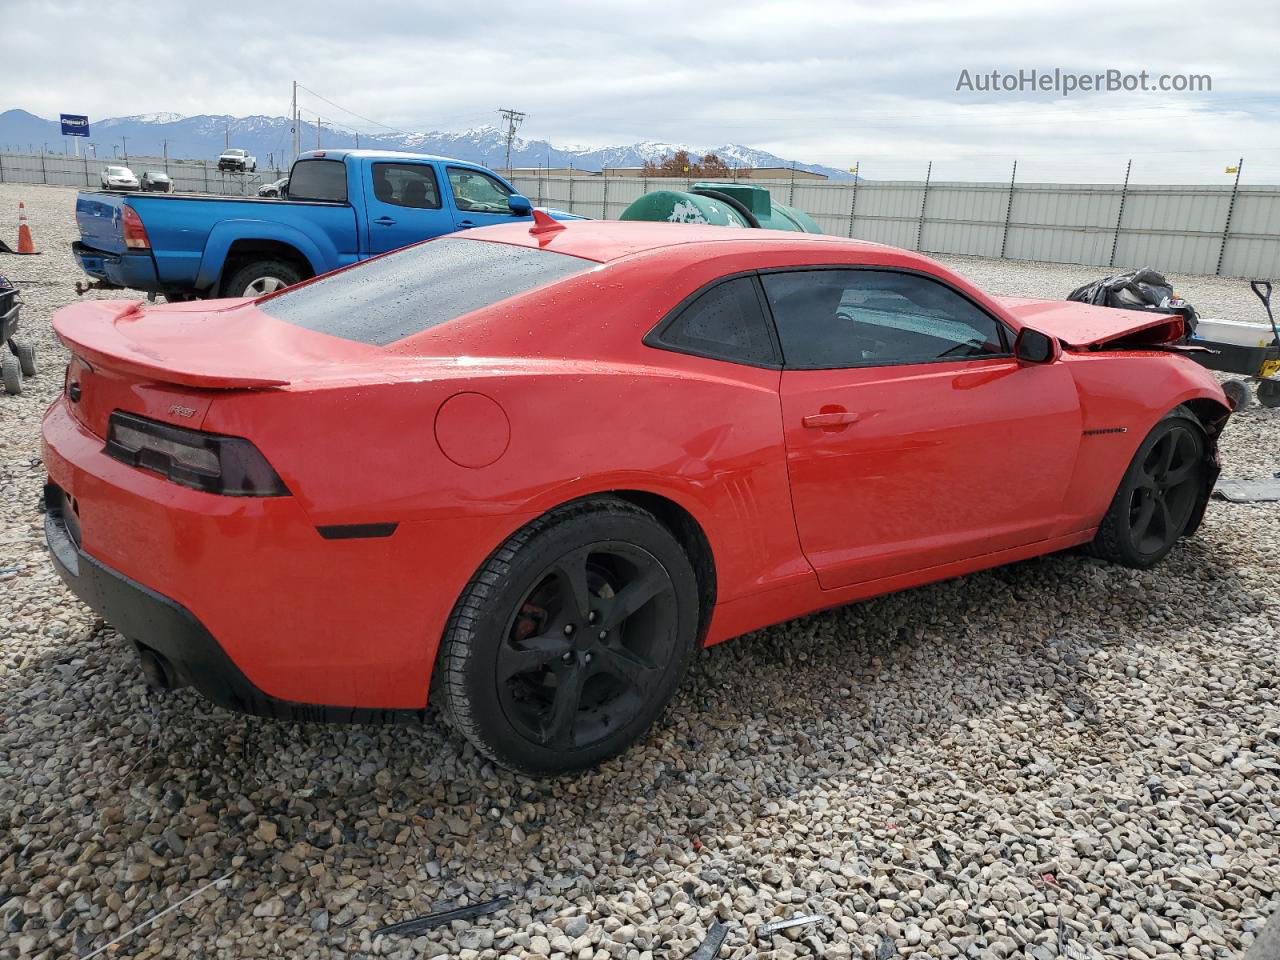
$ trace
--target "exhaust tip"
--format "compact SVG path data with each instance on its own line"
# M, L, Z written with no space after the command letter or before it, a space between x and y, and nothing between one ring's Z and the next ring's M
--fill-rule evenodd
M155 690L171 691L176 689L179 685L172 667L164 657L155 651L138 644L137 649L142 672L149 686Z

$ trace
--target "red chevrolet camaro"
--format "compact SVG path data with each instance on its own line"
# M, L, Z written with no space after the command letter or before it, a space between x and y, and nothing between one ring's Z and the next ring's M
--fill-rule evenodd
M149 680L170 687L191 684L213 701L246 712L295 719L383 719L422 711L430 694L478 750L514 769L543 774L590 766L640 738L670 699L694 649L808 612L1079 545L1134 568L1153 565L1198 525L1217 472L1215 441L1231 410L1215 379L1171 345L1182 335L1180 318L1056 302L990 297L929 258L884 246L820 236L655 223L549 222L542 218L428 241L260 299L154 306L116 301L81 302L58 313L54 327L72 353L64 393L44 416L46 533L57 568L72 590L136 645Z

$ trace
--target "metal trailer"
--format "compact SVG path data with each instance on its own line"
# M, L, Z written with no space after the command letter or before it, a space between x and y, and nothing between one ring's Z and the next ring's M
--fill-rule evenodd
M1266 311L1269 327L1256 324L1233 323L1228 321L1201 320L1195 332L1187 338L1188 345L1207 348L1190 355L1202 365L1216 371L1240 375L1243 379L1233 379L1225 382L1222 387L1238 408L1246 406L1250 399L1249 381L1255 381L1258 401L1266 407L1280 407L1280 336L1270 303L1272 285L1270 281L1252 280L1249 286L1261 301Z
M21 394L23 386L23 378L35 376L37 369L34 344L21 341L16 338L21 304L17 289L4 277L0 275L0 344L7 344L9 351L7 355L0 349L0 378L3 382L4 392L8 394Z

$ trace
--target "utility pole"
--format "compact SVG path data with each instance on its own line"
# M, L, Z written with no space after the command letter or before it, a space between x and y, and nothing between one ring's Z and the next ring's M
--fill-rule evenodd
M505 153L505 162L508 178L511 178L511 149L518 127L526 117L526 113L507 108L501 108L498 112L507 123L507 127L505 139L506 144Z
M224 121L224 150L229 149L229 123Z
M297 119L297 80L293 81L293 88L291 106L291 144L293 159L296 160L299 152L299 135Z
M316 149L320 149L321 143L320 139L322 123L320 116L317 114L316 141Z
M126 163L128 162L127 137L122 136L122 141L123 153L124 159Z

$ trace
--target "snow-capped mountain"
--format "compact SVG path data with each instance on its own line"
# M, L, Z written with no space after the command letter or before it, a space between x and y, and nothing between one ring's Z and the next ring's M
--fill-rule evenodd
M245 149L258 158L260 169L287 164L291 142L290 121L286 117L206 115L190 116L166 112L92 120L90 142L96 144L97 156L161 156L166 148L170 158L215 158L228 145ZM637 167L684 148L697 157L712 151L728 164L746 167L790 167L792 160L736 143L711 148L648 140L628 145L597 148L557 146L545 140L517 139L513 144L511 164L518 167L574 167L595 172L605 167ZM505 140L500 128L485 125L460 132L383 133L369 135L323 122L318 133L314 121L303 120L299 129L302 148L359 146L368 148L437 154L482 163L496 169L505 165ZM58 122L15 109L0 113L0 148L39 151L45 146L58 153L65 147ZM796 169L821 173L835 179L852 179L848 172L820 165L795 162Z

